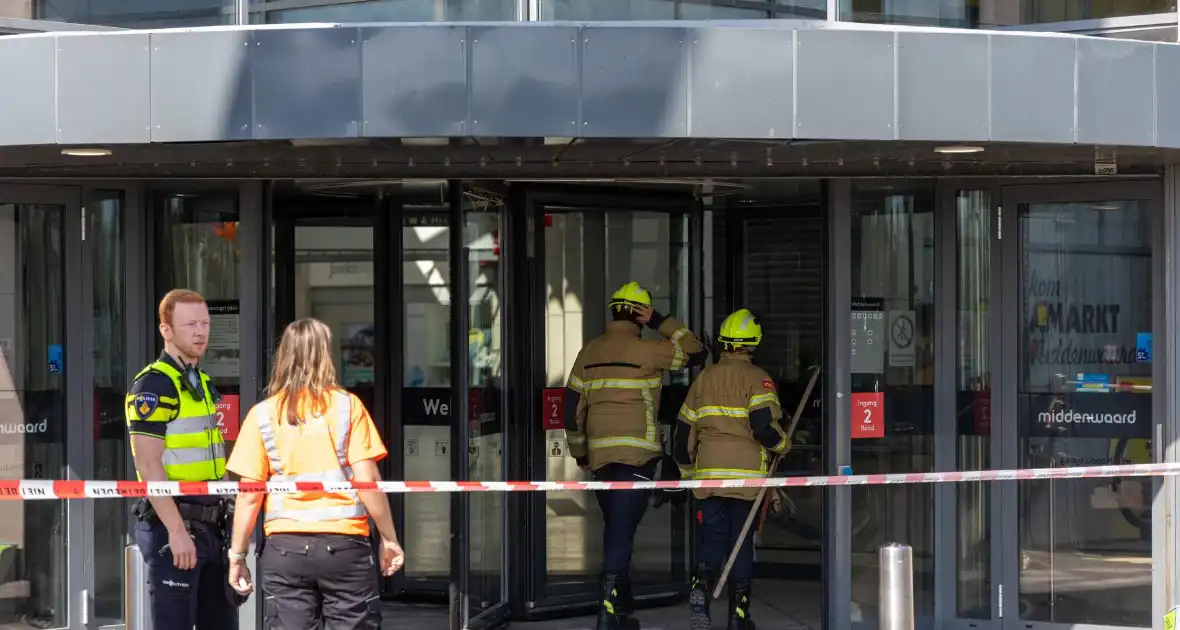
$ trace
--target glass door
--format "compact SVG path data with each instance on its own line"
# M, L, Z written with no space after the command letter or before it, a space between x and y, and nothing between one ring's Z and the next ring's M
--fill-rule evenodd
M1000 414L1005 468L1067 467L1152 461L1153 391L1152 338L1156 307L1156 270L1161 183L1155 182L1004 188L1003 198L1004 365ZM1148 627L1152 625L1152 499L1160 484L1153 478L1004 481L1002 569L1002 616L1006 627L1034 628L1056 626Z
M53 479L89 478L95 431L87 425L93 414L91 383L86 382L88 353L83 350L91 306L82 307L83 269L80 188L0 187L0 459L5 479ZM46 500L42 501L6 501L0 508L0 587L7 596L0 600L0 625L46 628L80 627L91 622L87 594L93 574L84 573L84 560L93 527L93 501Z
M632 279L651 291L656 310L675 315L699 333L701 314L690 312L689 277L689 213L693 205L692 198L615 196L574 188L537 189L528 194L532 295L528 300L534 329L529 334L536 348L530 380L543 424L530 424L531 479L551 481L588 479L567 452L559 401L574 359L582 346L605 331L610 293ZM602 517L593 493L549 492L530 496L535 541L532 545L532 587L528 601L535 602L536 613L552 607L592 607L596 602L602 550ZM647 512L636 535L631 570L636 599L676 598L686 595L688 549L686 507L667 505ZM687 372L669 375L662 390L659 416L667 438L690 381Z
M504 394L506 317L513 315L504 297L506 269L502 263L501 234L507 211L503 197L487 192L464 189L461 204L463 220L463 257L467 315L467 367L465 380L468 391L466 481L506 481L505 461L510 446L505 425L507 399ZM465 628L490 627L508 615L505 573L507 519L505 492L473 493L465 497L466 583L463 588L468 600Z
M811 367L822 362L825 334L825 215L818 187L812 195L769 202L761 207L727 208L724 216L732 300L721 312L715 314L715 322L738 308L749 308L763 324L763 338L753 361L769 373L786 408L784 414L788 423L811 377ZM754 598L789 612L792 618L809 629L823 626L824 489L813 486L770 489L766 522L754 535L757 583ZM778 477L815 476L824 475L824 410L820 402L824 385L819 378L792 434L792 447L776 471Z

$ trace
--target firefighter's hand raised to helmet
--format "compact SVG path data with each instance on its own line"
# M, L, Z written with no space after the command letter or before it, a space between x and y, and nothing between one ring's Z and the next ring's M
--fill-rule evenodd
M651 319L654 310L651 306L641 305L637 305L633 307L633 311L636 315L636 322L642 325L646 325Z

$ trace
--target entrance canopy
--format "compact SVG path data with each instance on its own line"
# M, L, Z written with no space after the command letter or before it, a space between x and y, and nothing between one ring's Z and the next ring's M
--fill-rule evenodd
M780 20L732 22L544 23L473 23L222 27L178 30L32 34L0 37L0 73L6 89L0 104L0 146L178 143L300 139L448 137L535 138L723 138L745 140L836 140L1035 143L1180 148L1180 45L1043 33L965 31Z

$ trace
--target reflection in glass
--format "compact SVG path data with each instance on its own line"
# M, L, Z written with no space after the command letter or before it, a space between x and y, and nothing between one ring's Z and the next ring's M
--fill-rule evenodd
M990 468L991 422L990 408L991 382L989 351L991 276L991 251L993 224L990 197L987 190L963 190L956 193L957 231L957 283L956 310L958 338L956 368L956 470L981 470ZM956 589L957 615L964 618L991 619L991 570L990 483L968 482L952 486L956 496L955 537L957 585Z
M1021 204L1019 208L1021 337L1018 390L1020 468L1151 462L1152 410L1152 223L1148 203L1141 201L1106 201L1091 203ZM1151 626L1152 478L1030 480L1018 484L1021 619L1056 623L1137 626Z
M1138 15L1175 12L1176 0L946 0L938 2L930 0L839 0L840 19L848 21L903 24L963 28L989 28L1002 26L1110 18Z
M128 465L129 453L124 417L124 393L130 381L126 371L125 282L124 192L95 190L88 212L89 224L87 232L91 247L90 265L93 277L93 333L94 375L92 385L95 415L95 478L99 480L125 480L134 476ZM123 551L127 533L128 503L121 501L103 500L94 502L95 612L100 625L122 624L124 579Z
M770 181L748 191L740 203L758 213L735 222L731 213L723 229L728 230L743 226L741 277L744 295L737 305L751 309L763 326L763 337L753 360L771 375L788 419L793 414L810 378L809 366L818 365L822 359L825 330L824 306L825 214L818 180ZM764 526L755 536L760 592L789 593L782 601L794 619L816 629L823 625L823 540L824 528L823 487L799 487L775 488L767 491L768 512ZM821 376L813 390L793 434L791 449L782 459L775 476L823 475L824 432ZM721 311L711 330L716 331L727 310ZM714 213L714 230L719 221Z
M451 436L450 287L448 207L445 199L436 205L404 204L402 217L404 332L404 384L402 398L402 417L406 451L404 475L405 480L448 480L453 479L449 447ZM416 549L415 553L406 555L405 576L411 579L447 580L450 573L450 495L421 493L405 495L404 535L407 549Z
M155 251L157 275L156 303L172 288L187 288L201 293L207 300L211 315L210 337L205 356L200 361L201 369L208 374L221 394L235 396L240 393L239 276L240 247L237 236L239 217L237 188L227 191L180 193L158 193L155 198L159 234ZM157 352L162 351L162 339L156 334Z
M826 0L764 0L765 7L749 6L737 7L724 0L596 0L592 1L576 0L540 0L540 17L541 21L584 20L628 21L684 19L694 20L766 19L771 17L825 19L827 10Z
M67 417L63 359L65 336L63 238L63 207L57 205L0 203L0 476L7 479L64 479L66 474ZM34 627L63 627L67 625L66 518L65 501L5 501L0 509L0 592L7 594L0 606L0 624L22 623Z
M505 479L503 461L503 333L504 329L500 298L500 216L497 209L481 203L465 213L465 241L469 249L468 278L470 290L468 297L470 329L468 343L469 369L469 421L470 433L468 478L472 481L501 481ZM503 573L503 541L504 505L502 493L473 493L469 500L469 542L471 583L466 591L473 598L471 616L500 602Z
M867 183L853 187L851 250L852 336L851 377L854 426L851 448L851 468L859 474L933 471L934 263L934 186L919 182L908 189L899 184ZM851 489L852 599L854 620L877 618L879 573L878 548L886 542L904 541L913 547L915 613L919 619L934 615L933 488L928 484L855 487Z
M137 2L81 0L35 0L31 2L3 3L0 7L0 17L32 19L80 23L138 29L189 27L229 24L233 22L233 0L158 0L154 2Z
M544 232L546 388L564 388L569 370L582 346L605 331L610 293L632 279L650 291L655 309L687 320L687 220L684 216L642 212L590 212L554 212L546 216ZM602 557L602 516L592 493L546 492L546 556L548 584L597 581ZM672 525L684 515L669 506L656 510L648 510L636 533L631 575L636 584L684 580L683 569L674 555L675 537L684 535ZM548 458L546 480L589 480L566 452L564 430L550 430L546 431ZM675 373L665 381L659 406L660 420L666 433L687 391L688 373Z
M430 22L453 21L512 21L516 19L516 0L371 0L366 2L353 2L331 5L271 11L266 12L266 20L271 23L349 22Z

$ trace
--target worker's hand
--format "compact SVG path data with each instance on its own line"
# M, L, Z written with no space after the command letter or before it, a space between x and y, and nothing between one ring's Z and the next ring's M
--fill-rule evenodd
M197 557L195 543L192 535L186 530L177 531L169 531L169 536L168 549L171 553L173 558L173 563L176 568L182 570L191 570L195 568L197 563ZM161 553L165 550L161 548Z
M633 311L636 315L636 322L642 325L646 325L651 319L654 309L650 306L636 305L638 306L633 307Z
M244 559L231 559L229 565L228 580L231 587L238 593L244 596L250 595L254 589L252 581L252 577Z
M382 574L387 577L392 576L404 567L404 551L396 541L392 540L382 540L381 551L381 562Z

